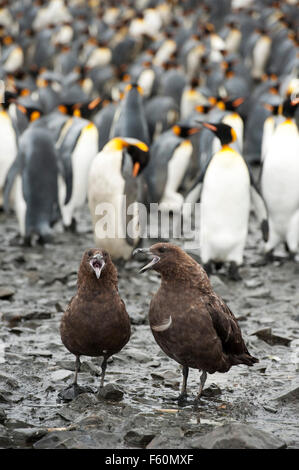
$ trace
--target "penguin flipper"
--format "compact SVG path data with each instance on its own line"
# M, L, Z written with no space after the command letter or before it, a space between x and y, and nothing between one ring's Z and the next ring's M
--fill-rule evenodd
M130 236L133 234L128 233L128 227L132 227L132 220L135 214L134 213L133 204L138 201L138 183L132 175L133 166L131 158L126 151L123 154L122 170L122 174L125 180L125 186L124 190L125 200L125 207L122 209L125 210L125 221L126 225L125 228L126 240L128 244L133 247L134 245L134 237Z
M194 204L199 201L201 195L202 187L202 182L197 182L195 186L193 186L193 187L187 195L185 199L184 203L187 203Z
M57 159L58 165L58 170L61 174L65 182L66 186L66 194L64 203L66 206L70 200L72 195L73 177L73 173L71 156L68 152L68 154L64 154L61 159Z
M262 197L255 186L256 185L251 185L250 192L251 190L251 198L256 216L261 225L262 235L263 235L263 239L266 243L268 241L269 233L269 227L267 209L264 201Z
M17 157L14 162L12 164L6 176L3 193L3 205L4 211L8 213L10 208L9 207L9 197L16 177L20 172L20 170L19 161Z

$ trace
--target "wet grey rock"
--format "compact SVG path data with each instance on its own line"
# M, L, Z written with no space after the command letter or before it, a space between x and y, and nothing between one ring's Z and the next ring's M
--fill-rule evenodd
M249 289L254 289L263 285L264 283L261 279L255 278L252 279L244 280L244 285Z
M95 405L99 403L95 395L91 393L84 393L79 395L73 400L69 406L70 408L71 409L78 412L82 412L82 411Z
M136 348L129 348L124 351L124 352L126 355L134 359L138 362L144 363L149 362L152 360L151 356L142 352Z
M254 291L247 296L252 300L252 298L257 299L267 299L271 297L271 293L270 289L265 288L261 287L262 288L256 289Z
M48 311L46 310L40 310L26 311L19 309L17 309L14 311L3 312L3 320L9 322L14 322L23 320L42 319L46 319L50 318L52 314Z
M69 378L73 376L73 374L71 371L61 369L63 370L58 370L51 373L50 380L53 382L64 382L68 380Z
M6 415L5 411L1 408L0 409L0 424L4 424L6 420Z
M145 433L144 430L131 430L124 435L124 440L128 446L133 447L139 447L144 448L152 441L155 436L154 434L149 433Z
M230 289L229 288L217 275L212 275L211 274L210 279L212 286L216 293L222 297L226 297L229 296Z
M272 333L272 329L270 328L266 328L257 331L251 334L256 336L264 341L269 344L272 345L280 344L285 346L289 346L292 340L288 338L279 336Z
M263 405L263 408L267 411L271 413L272 413L276 414L278 410L275 408L271 407L267 405Z
M1 373L0 374L0 382L1 386L7 386L10 388L15 389L19 387L18 381L12 377L12 376Z
M275 397L274 400L284 402L298 402L299 400L299 382L297 386L293 386L284 391L283 393Z
M36 449L88 449L115 448L119 446L120 440L119 436L102 431L98 431L90 433L86 432L86 430L75 430L69 431L53 431L32 445Z
M203 390L202 395L202 396L207 397L213 397L220 396L222 392L220 388L220 387L215 384L211 384L211 385Z
M24 445L32 443L39 440L40 439L46 434L47 434L47 430L34 427L32 428L19 428L12 431L11 435L14 442L17 446L24 446Z
M10 403L11 401L9 392L5 391L7 390L0 389L0 403Z
M0 287L0 299L4 300L9 299L15 294L15 289L14 289L10 287Z
M13 441L8 430L7 431L6 427L1 424L0 425L0 448L9 448L13 447Z
M191 448L208 449L277 449L286 447L286 443L272 434L256 428L248 424L231 423L226 425L221 426L215 429L211 432L199 438L197 438L191 441Z
M123 397L124 393L124 391L118 386L116 384L110 383L99 389L97 396L100 399L102 399L114 401L121 401Z

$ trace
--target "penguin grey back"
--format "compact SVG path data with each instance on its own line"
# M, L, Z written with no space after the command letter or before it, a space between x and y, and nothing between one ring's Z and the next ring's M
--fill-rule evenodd
M20 139L19 154L19 161L22 174L22 179L23 195L26 205L25 230L25 236L30 239L31 235L35 233L40 236L41 241L47 241L50 237L51 231L50 227L58 206L58 187L57 183L58 173L56 154L54 144L52 140L51 135L48 131L38 128L29 128L23 134Z
M112 131L112 137L130 137L138 139L149 145L150 141L148 127L143 106L142 98L136 86L132 85L131 89L127 93L121 106L119 117Z

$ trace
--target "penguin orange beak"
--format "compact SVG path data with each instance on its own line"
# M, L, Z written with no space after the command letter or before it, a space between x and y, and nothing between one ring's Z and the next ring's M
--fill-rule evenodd
M206 122L202 123L203 126L215 132L216 130L217 132L217 127L209 123L204 123Z
M101 98L99 97L97 97L88 104L88 108L89 110L93 110L101 101Z
M138 174L140 169L140 164L139 162L135 162L133 168L132 174L134 178L137 177Z

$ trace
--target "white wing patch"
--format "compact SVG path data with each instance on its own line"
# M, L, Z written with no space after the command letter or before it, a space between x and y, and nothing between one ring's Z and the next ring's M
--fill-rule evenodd
M161 324L156 326L151 326L152 330L160 332L167 330L171 325L172 323L172 317L170 316L169 315L169 319Z

